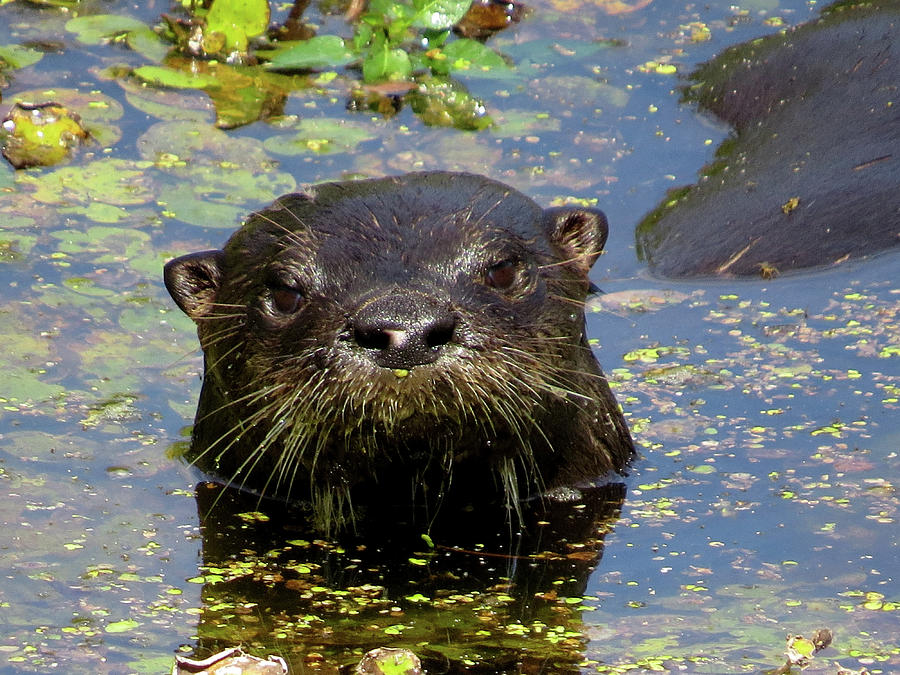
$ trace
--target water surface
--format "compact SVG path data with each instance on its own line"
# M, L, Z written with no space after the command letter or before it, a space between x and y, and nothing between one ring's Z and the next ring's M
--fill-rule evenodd
M198 91L149 93L108 69L145 63L145 58L118 44L85 45L64 27L72 12L16 2L0 7L0 44L56 41L39 63L10 73L4 101L25 90L72 90L95 98L109 114L109 136L65 167L21 172L0 168L0 309L5 377L0 396L0 518L7 536L0 539L0 668L4 672L168 672L174 650L241 642L257 653L282 652L296 671L333 672L372 646L388 644L444 654L457 669L610 672L681 667L689 672L751 672L783 664L784 636L831 627L836 642L816 663L822 673L835 661L886 673L898 668L897 507L900 377L895 253L836 269L766 281L670 282L650 278L634 255L633 227L670 187L690 182L728 130L678 103L678 77L652 64L673 64L681 75L725 46L813 17L815 4L770 2L689 4L658 0L639 10L610 16L599 3L538 2L523 22L488 41L517 64L517 79L469 78L467 88L483 98L497 125L479 134L425 126L409 109L390 119L346 110L346 85L340 77L289 95L280 121L216 130L210 98ZM487 563L483 585L459 583L457 600L417 597L409 586L359 591L367 575L350 571L355 554L303 539L274 554L251 536L265 526L251 520L224 524L222 551L202 539L194 491L197 476L173 456L193 416L202 366L191 324L170 302L160 282L161 265L175 254L219 246L243 214L306 182L423 169L469 169L505 180L545 204L571 197L600 205L609 215L613 233L593 276L606 294L593 303L588 329L641 447L620 513L607 522L600 563L576 598L563 578L550 581L527 612L497 582L509 574L509 565ZM169 7L159 3L87 2L78 11L128 14L152 24ZM322 18L323 30L341 30L339 18ZM319 591L310 578L339 584Z

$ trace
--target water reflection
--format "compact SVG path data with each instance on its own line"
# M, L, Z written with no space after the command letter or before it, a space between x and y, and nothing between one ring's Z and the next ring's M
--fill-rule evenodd
M613 529L625 497L625 485L618 483L587 487L572 502L533 502L524 510L525 526L512 528L502 508L444 508L425 536L412 511L387 508L368 513L359 534L340 541L322 541L305 524L305 515L280 503L262 503L250 494L207 482L197 487L197 502L202 531L203 604L194 653L203 656L240 643L255 653L280 653L298 673L314 666L317 672L330 672L359 660L366 651L377 646L407 647L419 654L430 672L514 672L549 669L553 672L575 672L584 655L583 597L589 576L602 558L605 535Z

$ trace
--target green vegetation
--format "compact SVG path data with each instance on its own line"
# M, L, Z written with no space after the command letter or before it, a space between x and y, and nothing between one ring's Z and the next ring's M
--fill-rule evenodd
M283 39L291 33L274 28L268 30L270 10L267 0L214 0L203 7L192 3L183 16L162 15L162 24L153 28L128 17L109 15L81 16L65 24L84 44L118 41L156 63L113 71L116 77L133 79L156 88L203 89L216 101L218 127L231 128L271 115L289 90L310 86L309 75L314 71L327 71L350 79L353 105L391 115L406 101L427 124L477 130L492 125L483 102L470 95L454 76L505 78L514 72L503 57L477 40L453 35L453 29L466 15L472 0L372 0L356 20L346 25L353 36L312 35L299 39Z

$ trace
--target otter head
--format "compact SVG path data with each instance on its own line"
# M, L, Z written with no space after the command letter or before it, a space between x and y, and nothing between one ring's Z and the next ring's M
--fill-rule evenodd
M584 336L583 303L590 288L587 273L603 249L608 222L598 209L562 208L545 210L512 188L479 176L439 172L315 186L307 195L287 195L249 218L221 250L194 253L168 262L164 282L175 301L197 324L206 370L194 431L192 457L203 468L266 494L310 501L317 524L327 530L351 518L350 497L359 486L400 477L415 491L441 496L450 488L482 492L486 476L509 505L516 505L521 490L534 491L620 469L633 451L627 429Z

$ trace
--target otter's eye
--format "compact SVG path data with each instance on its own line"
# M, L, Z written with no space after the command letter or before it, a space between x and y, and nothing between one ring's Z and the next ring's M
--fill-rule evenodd
M487 268L485 275L485 280L488 285L499 290L506 290L512 287L516 283L518 275L518 266L515 260L505 260L494 264Z
M282 287L277 288L273 288L271 292L272 301L275 308L280 312L287 314L292 314L298 310L302 299L302 295L297 289Z

